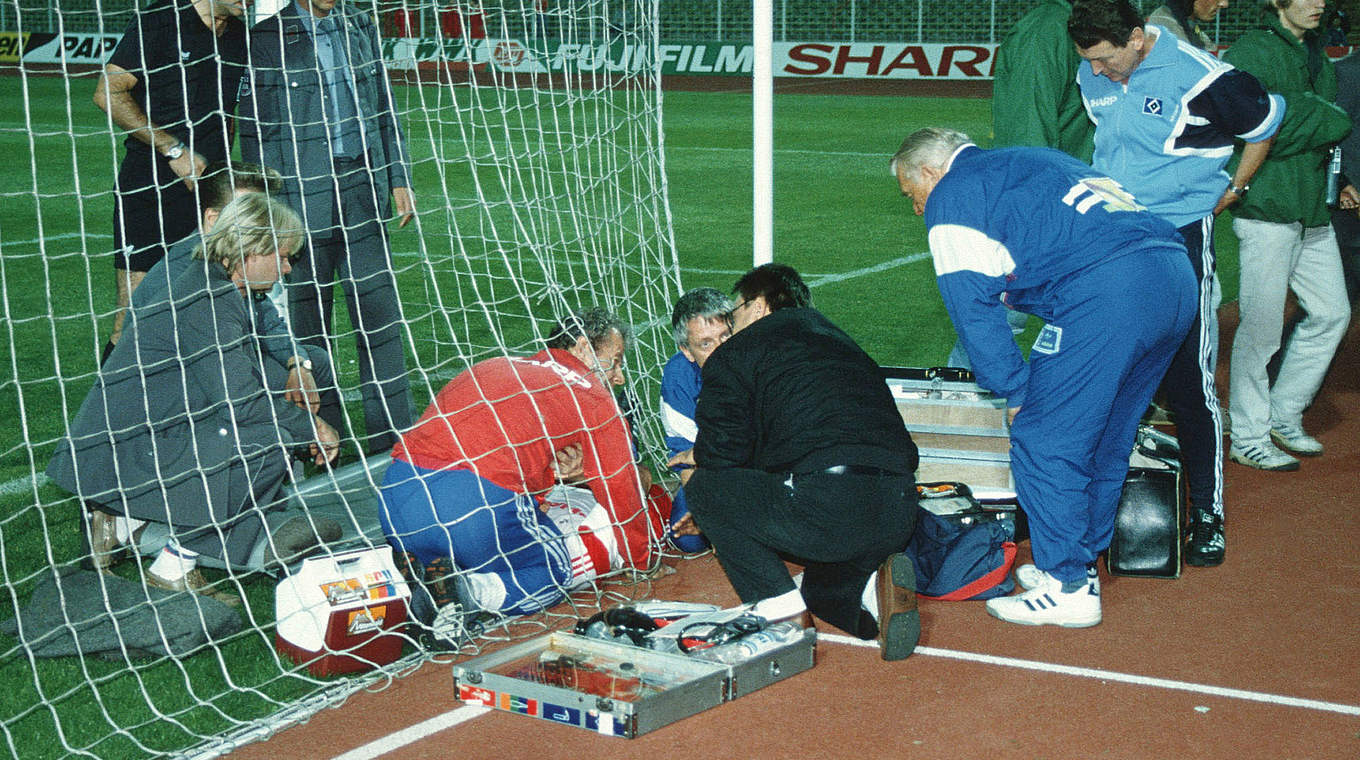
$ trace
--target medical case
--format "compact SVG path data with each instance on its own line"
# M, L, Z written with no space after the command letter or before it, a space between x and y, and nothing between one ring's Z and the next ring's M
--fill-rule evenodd
M490 707L613 736L636 737L717 706L814 667L816 630L808 628L795 640L731 665L558 631L544 635L455 665L452 672L457 698L466 703Z
M1004 400L973 383L971 371L952 368L914 368L893 367L882 369L900 415L918 448L919 464L916 475L918 482L950 481L966 483L976 494L992 490L1013 491L1009 453L1009 431Z

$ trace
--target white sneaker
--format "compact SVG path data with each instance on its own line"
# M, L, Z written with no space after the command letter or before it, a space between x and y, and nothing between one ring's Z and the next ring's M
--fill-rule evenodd
M1017 583L1023 590L1027 591L1037 587L1050 577L1047 573L1041 570L1034 564L1023 564L1015 568L1015 576ZM1097 596L1100 592L1100 581L1095 564L1087 567L1088 582L1093 585Z
M1271 439L1279 446L1301 455L1308 456L1317 456L1322 454L1324 450L1323 445L1315 438L1307 434L1300 424L1278 423L1273 423L1270 433Z
M1266 471L1291 471L1298 470L1300 465L1297 459L1283 452L1267 439L1251 441L1233 441L1229 451L1229 459L1247 466Z
M1036 586L1018 595L988 600L986 604L987 613L1003 621L1026 625L1054 625L1071 628L1083 628L1098 625L1102 620L1099 590L1090 580L1078 590L1070 593L1063 593L1062 582L1043 571L1039 570L1043 577Z

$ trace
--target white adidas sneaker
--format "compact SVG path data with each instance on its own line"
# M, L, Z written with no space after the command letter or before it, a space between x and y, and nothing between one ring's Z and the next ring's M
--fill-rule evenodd
M1081 628L1094 626L1100 623L1102 618L1098 585L1090 580L1077 591L1066 593L1062 591L1063 583L1046 572L1035 568L1041 578L1031 572L1030 579L1038 582L1033 587L1018 595L987 600L986 611L995 618L1008 622L1025 625L1053 625L1072 628Z
M1049 576L1035 565L1026 563L1017 567L1014 572L1017 583L1022 589L1027 591L1038 586ZM1090 565L1087 570L1088 581L1093 584L1097 595L1100 593L1100 581L1095 565Z

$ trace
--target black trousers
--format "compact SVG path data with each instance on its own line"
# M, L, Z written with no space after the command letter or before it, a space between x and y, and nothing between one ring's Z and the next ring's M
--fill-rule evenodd
M1222 419L1215 386L1214 367L1209 363L1212 353L1209 341L1217 339L1216 321L1218 315L1212 311L1210 293L1216 261L1213 239L1213 216L1179 228L1199 284L1200 311L1183 343L1175 355L1161 385L1161 390L1175 418L1189 498L1196 511L1223 516Z
M868 579L888 556L905 549L914 528L917 496L912 475L794 475L746 469L710 469L699 467L685 489L694 518L710 542L728 578L744 604L777 596L796 588L784 562L788 561L805 567L801 591L809 611L823 620L859 638L873 638L878 631L872 616L862 610L861 596Z

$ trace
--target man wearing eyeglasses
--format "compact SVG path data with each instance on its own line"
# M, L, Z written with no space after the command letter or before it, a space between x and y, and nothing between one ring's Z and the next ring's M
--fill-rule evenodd
M692 450L697 434L697 425L694 418L702 383L702 367L713 351L731 336L730 318L732 300L715 288L704 287L688 291L675 304L672 314L672 332L679 350L669 359L664 368L661 382L662 420L670 456L675 457ZM696 527L690 514L683 486L694 473L690 465L679 465L675 468L679 475L682 487L676 492L671 517L671 543L681 551L692 553L706 550L709 544Z
M671 460L697 466L686 488L690 508L742 601L768 620L799 619L807 626L809 611L833 626L864 639L878 638L883 660L905 659L914 651L920 632L911 560L903 553L915 525L917 450L905 429L877 364L848 336L812 307L809 290L797 272L784 264L766 264L747 273L736 284L731 338L715 348L702 367L703 392L696 407L697 437L691 453ZM790 576L784 560L805 566L801 587Z

